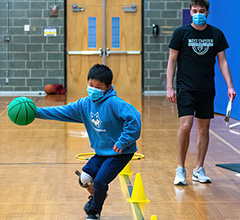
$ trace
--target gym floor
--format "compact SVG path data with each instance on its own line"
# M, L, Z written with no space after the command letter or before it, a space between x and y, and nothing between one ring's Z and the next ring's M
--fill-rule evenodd
M210 134L210 142L205 164L206 174L212 178L212 184L200 184L191 180L192 171L195 165L196 157L197 128L195 122L192 129L190 145L186 161L187 175L187 186L174 186L173 182L176 168L176 136L178 129L178 122L176 105L168 102L164 96L141 96L137 97L122 97L127 101L135 105L142 114L142 134L137 143L139 148L138 153L145 155L144 159L130 161L130 170L135 173L130 176L118 176L110 185L108 196L104 205L101 220L148 220L152 219L165 220L235 220L240 219L240 179L235 172L215 166L216 164L239 163L240 153L240 147L239 138L240 126L234 128L234 133L225 127L224 116L218 115L211 121ZM82 220L86 218L83 207L87 200L88 194L86 190L79 187L77 177L74 173L76 169L80 170L87 161L75 159L76 154L93 152L91 148L83 125L36 119L33 123L27 126L17 126L10 121L7 115L7 109L8 105L14 97L0 97L0 220ZM151 202L146 204L128 203L137 172L141 174L145 196ZM68 97L56 95L44 97L30 97L39 106L61 105L77 99L76 97ZM239 121L230 118L230 125Z

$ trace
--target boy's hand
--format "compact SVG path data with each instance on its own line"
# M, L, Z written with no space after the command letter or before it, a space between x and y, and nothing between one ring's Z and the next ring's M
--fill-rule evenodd
M114 152L119 152L121 155L122 151L121 149L119 149L115 144L113 148Z

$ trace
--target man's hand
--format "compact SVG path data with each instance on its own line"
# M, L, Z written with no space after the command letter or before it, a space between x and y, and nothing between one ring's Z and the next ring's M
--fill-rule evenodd
M230 87L229 86L228 91L229 100L232 100L233 101L237 95L233 87Z
M121 149L119 149L115 144L113 148L114 152L119 152L121 155L122 151Z
M173 89L167 89L167 93L166 96L169 102L176 103L177 102L176 91Z

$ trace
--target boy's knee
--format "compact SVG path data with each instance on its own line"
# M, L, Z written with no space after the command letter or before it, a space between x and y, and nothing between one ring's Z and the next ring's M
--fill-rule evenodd
M87 188L92 185L93 178L88 174L85 172L83 170L81 174L78 170L74 173L79 176L79 183L81 187L86 188Z
M86 172L82 171L80 179L81 183L81 186L85 188L89 187L92 183L93 178L88 174Z

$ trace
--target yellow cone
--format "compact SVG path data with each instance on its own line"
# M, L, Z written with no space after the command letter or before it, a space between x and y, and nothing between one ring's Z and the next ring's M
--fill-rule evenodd
M150 220L157 220L157 216L156 215L152 215Z
M142 180L141 175L142 174L138 173L136 175L134 184L131 196L131 198L126 200L129 202L132 203L136 202L143 203L151 202L149 201L151 200L146 199L145 192Z
M128 163L119 174L122 175L131 175L134 173L132 172L131 171L130 164Z

